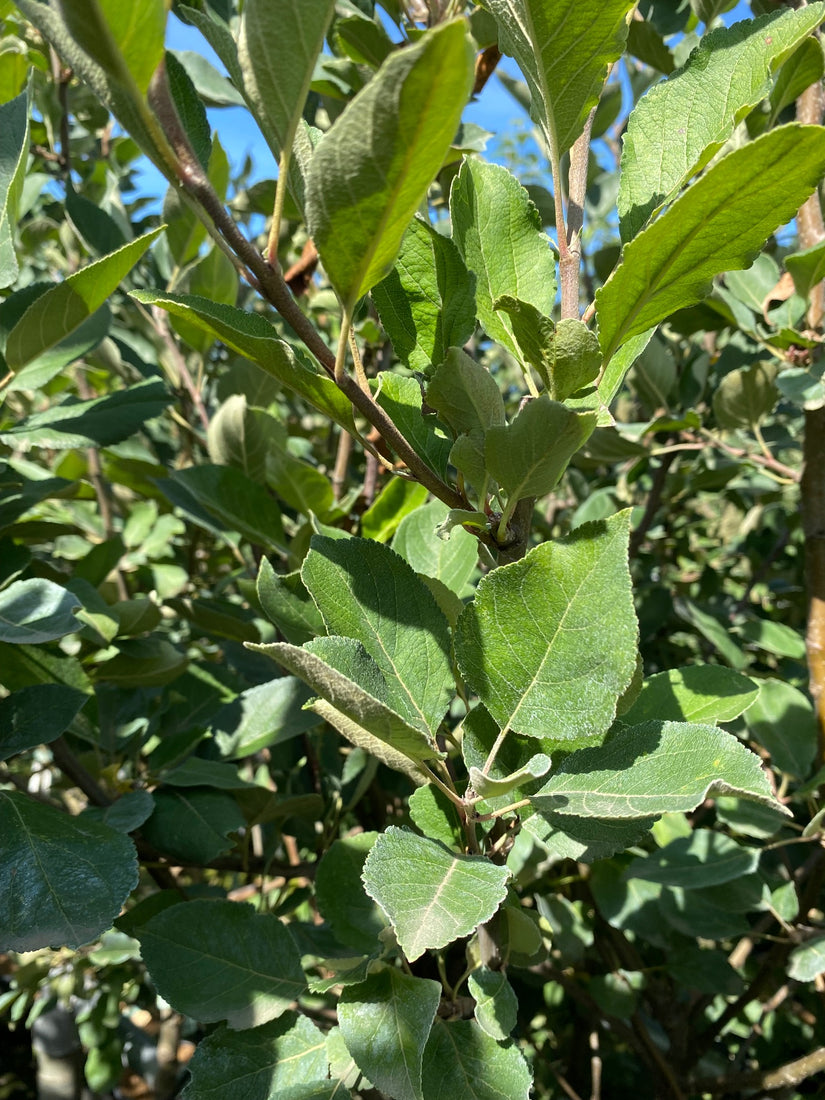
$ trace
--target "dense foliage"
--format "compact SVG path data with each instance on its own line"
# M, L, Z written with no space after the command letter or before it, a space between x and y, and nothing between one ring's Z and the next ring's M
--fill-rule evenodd
M825 1063L825 947L821 705L825 712L825 396L823 366L823 4L753 0L748 19L726 27L727 0L380 0L193 0L173 12L203 36L205 54L166 51L166 0L0 0L0 952L0 1009L15 1038L56 1018L79 1040L84 1079L94 1092L127 1095L143 1079L157 1098L484 1100L817 1096ZM505 56L500 79L533 120L530 143L502 141L461 117ZM265 179L230 164L220 117L205 108L243 108L259 127ZM162 204L134 188L145 155L169 182ZM0 1094L26 1095L25 1069L0 1065Z

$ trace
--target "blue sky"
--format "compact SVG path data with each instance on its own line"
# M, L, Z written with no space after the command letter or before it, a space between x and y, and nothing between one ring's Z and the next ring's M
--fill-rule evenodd
M241 107L211 108L208 113L212 127L217 132L234 168L240 167L248 153L254 161L253 180L271 178L276 175L276 166L269 150L246 109ZM533 124L499 81L493 77L476 101L468 106L464 113L464 121L476 123L495 135L485 151L489 159L496 159L496 139L503 137L516 137L529 134ZM221 72L225 70L198 31L170 15L168 24L167 45L172 50L191 50L204 54ZM141 169L139 191L144 194L162 196L167 184L148 161ZM723 20L728 25L750 15L749 5L743 0L724 15ZM518 68L510 58L503 58L500 67L515 77L519 76Z

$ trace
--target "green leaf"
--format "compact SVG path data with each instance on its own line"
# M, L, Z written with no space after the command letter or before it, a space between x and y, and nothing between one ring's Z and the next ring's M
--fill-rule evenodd
M476 274L476 300L478 316L488 335L518 356L519 350L510 319L494 309L493 302L506 294L532 305L544 314L552 313L556 297L555 256L550 240L543 231L540 216L525 190L505 167L466 158L451 187L450 204L454 240L468 269Z
M780 114L788 107L812 84L821 80L825 71L825 59L818 36L812 35L803 40L797 48L783 63L777 75L769 96L770 110L770 125L774 125Z
M366 858L377 837L376 833L368 832L349 836L333 842L318 864L315 880L315 892L320 913L329 924L338 940L345 945L365 954L374 952L387 925L384 915L375 903L365 893L361 877Z
M334 709L376 739L379 744L372 746L355 739L357 732L335 721L335 716L318 704L313 704L311 708L357 745L367 748L391 766L409 770L408 760L423 761L436 758L439 754L433 739L394 710L390 696L399 694L389 687L380 669L360 643L348 638L317 638L301 648L283 643L249 647L264 653L304 681ZM389 756L381 755L381 741L390 749Z
M825 935L815 935L808 941L794 948L789 957L787 972L789 978L801 982L811 982L819 975L825 972Z
M607 410L620 388L629 370L645 349L655 331L653 327L630 339L605 362L604 372L598 384L597 391L602 410ZM601 411L598 422L600 427L613 424L613 419L608 412L606 419Z
M623 143L618 206L622 239L626 241L634 237L658 207L670 200L719 150L745 115L764 98L770 87L770 73L825 19L825 4L814 3L798 11L778 11L709 32L691 54L686 64L667 80L650 89L631 113ZM770 210L770 199L755 203L753 210ZM705 209L710 212L716 203L709 198Z
M721 427L730 429L743 428L753 429L773 410L779 395L775 383L776 369L772 363L758 361L745 368L735 368L723 377L713 396L713 409L717 422Z
M210 788L193 788L189 789L158 790L154 792L155 809L142 828L142 834L146 841L171 858L185 863L204 864L234 848L234 841L227 838L230 834L244 827L246 820L233 796Z
M476 1001L475 1018L480 1028L493 1039L504 1041L509 1037L517 1021L518 1001L516 995L503 972L481 967L470 974L468 980L468 992Z
M82 324L54 347L45 352L15 374L6 387L5 392L39 389L69 365L97 347L109 332L111 312L105 303ZM31 303L51 288L51 284L36 283L20 289L5 299L0 307L0 342L4 348L7 335Z
M264 558L261 563L257 584L257 594L265 613L289 643L298 646L314 637L326 633L323 620L314 602L305 587L298 571L287 574L277 574L268 560Z
M6 343L5 358L10 370L17 371L48 350L54 347L77 329L105 302L162 231L162 227L150 232L66 278L37 299L10 332Z
M66 450L80 447L107 446L123 441L136 433L145 422L158 416L174 401L164 383L158 378L149 378L112 393L84 401L77 401L70 398L59 404L24 419L7 431L0 432L0 441L21 450L39 447L55 450Z
M202 54L187 50L174 50L173 54L186 71L205 107L244 106L244 98L234 85ZM188 18L191 10L181 5Z
M330 378L314 370L283 341L278 339L277 330L263 316L196 296L142 291L131 295L139 301L159 306L171 314L189 321L223 342L227 347L252 361L283 385L299 394L315 407L351 432L355 433L351 407Z
M405 377L385 371L379 375L379 386L375 396L377 402L386 412L422 460L441 478L445 479L450 449L450 443L441 426L432 414L425 414L422 409L423 399L420 385L415 378Z
M477 566L478 556L478 541L468 532L460 527L454 528L447 539L440 537L437 530L445 520L449 510L445 504L434 500L420 507L402 519L391 545L393 550L406 560L415 572L439 580L458 595L462 595Z
M783 261L787 270L792 276L797 294L806 299L813 288L825 278L825 240L808 248L785 256Z
M503 796L524 784L532 781L543 776L549 771L551 764L551 758L545 754L539 753L531 757L524 766L502 778L492 778L476 767L469 767L469 782L475 793L484 798Z
M282 1015L306 988L298 951L285 925L270 913L257 914L251 906L222 900L194 900L167 908L138 929L142 956L156 989L175 1009L204 1023L226 1020L230 1029L254 1028Z
M361 533L364 538L379 542L388 542L393 536L403 518L423 504L427 498L426 488L418 483L405 478L393 477L386 484L370 507L361 517Z
M236 759L253 755L266 748L275 746L303 733L317 724L313 716L302 709L310 696L303 684L294 678L285 676L245 690L233 701L224 705L212 719L213 738L223 758Z
M221 465L231 465L236 467L252 480L259 482L264 480L270 441L267 431L267 420L261 414L261 410L249 408L244 394L234 394L224 401L210 421L207 433L207 443L210 457L214 463Z
M458 347L451 347L443 361L436 367L427 389L426 401L438 414L440 419L458 435L505 424L504 403L498 385L487 370Z
M41 684L25 687L0 700L0 759L5 759L41 744L47 744L59 737L69 726L88 700L88 696L84 693L60 684Z
M456 633L456 655L462 674L499 724L520 734L563 742L597 738L608 729L615 715L617 700L631 680L635 668L636 626L627 561L628 511L602 522L585 525L566 538L534 548L519 562L495 570L480 581L475 599L464 611Z
M450 639L448 625L428 589L401 557L385 545L355 538L343 540L314 536L300 574L320 611L328 632L359 641L374 662L386 682L388 703L413 727L434 737L452 696L454 684L450 660ZM409 608L415 608L415 615L410 617Z
M555 487L573 455L581 447L596 426L596 413L578 413L544 395L524 405L509 425L489 428L485 436L485 457L487 470L507 493L510 501L517 501L528 497L545 495Z
M117 250L126 243L126 237L120 224L103 208L84 196L76 192L70 181L67 181L65 208L72 225L83 243L89 251L104 256Z
M817 734L816 714L809 698L793 685L777 679L764 679L759 681L760 689L758 698L749 708L745 716L748 729L756 741L767 749L776 768L799 778L808 776L816 754Z
M713 726L674 722L648 722L642 725L620 729L601 747L583 749L572 754L531 801L539 812L550 810L557 813L623 819L672 812L689 812L714 793L733 794L777 808L777 803L758 757L731 735Z
M397 1100L422 1100L421 1082L423 1054L440 1000L441 986L439 982L408 975L397 969L387 967L372 975L362 984L345 987L339 1002L338 1015L340 1029L348 1050L362 1073L378 1088Z
M0 950L31 951L46 947L77 947L90 942L109 927L139 879L134 845L128 837L104 825L78 817L73 817L14 791L0 791L0 833L4 838L0 853L0 875L5 885L0 897Z
M180 122L198 161L204 172L208 172L212 147L211 130L205 107L189 75L183 65L173 53L166 51L165 56L166 75L170 94Z
M372 297L383 326L391 340L396 355L409 369L429 374L435 365L442 362L450 349L463 346L475 330L475 277L467 270L453 241L440 233L417 215L407 230L393 271L372 289Z
M125 639L118 642L116 655L100 663L96 668L97 679L126 687L151 686L163 685L173 680L185 670L187 663L187 656L164 637L157 635L151 635L145 638Z
M80 600L72 593L51 581L41 578L14 581L0 593L0 641L18 644L22 643L35 644L53 640L78 630L81 625L74 615L81 605Z
M248 478L236 468L206 464L173 471L170 477L159 481L158 485L167 497L198 521L201 512L215 520L219 529L237 532L252 543L270 551L284 545L286 541L277 504L266 488Z
M650 720L666 720L708 723L729 722L736 718L752 704L759 694L759 688L754 681L736 672L718 665L693 665L656 674L645 680L640 693L629 710L620 717L624 725L638 725Z
M68 28L78 45L97 62L111 78L121 84L128 85L133 81L139 91L145 93L152 77L163 57L167 7L163 0L143 0L138 4L123 5L117 0L61 0L61 6Z
M406 229L441 165L454 137L472 84L474 55L463 19L442 23L406 49L394 52L326 133L310 163L306 187L307 224L329 277L350 313L356 301L386 275L396 259Z
M533 836L557 859L572 859L590 864L610 857L640 842L650 831L657 820L657 816L616 819L569 815L545 810L528 818L524 825L525 830Z
M533 306L506 294L493 303L495 309L503 311L509 316L523 361L529 363L539 374L553 400L561 402L596 379L600 371L602 360L597 336L580 321L573 319L562 319L557 325Z
M74 72L116 116L124 130L168 178L173 174L170 165L171 151L143 102L143 97L129 75L123 62L111 49L111 37L95 35L101 12L97 4L94 9L83 0L71 0L73 29L67 26L68 13L65 4L40 0L19 0L17 6L57 50L63 63L71 68ZM117 7L121 14L114 19L126 31L131 18L141 20L147 16L150 34L145 43L147 50L137 41L135 61L141 61L137 54L142 54L147 72L163 54L163 25L157 38L155 18L165 22L166 6L163 0L151 0L141 12L133 12L117 4L117 0L105 0L107 9ZM106 71L110 60L117 69L117 77ZM90 51L84 47L88 41L93 46Z
M708 829L698 829L687 837L678 837L652 854L635 858L624 873L626 877L690 889L704 888L728 882L754 872L759 864L759 850L744 847L731 838Z
M249 1031L235 1032L221 1026L201 1041L187 1067L191 1078L182 1094L183 1100L276 1100L316 1100L324 1096L332 1099L333 1091L321 1092L322 1083L328 1074L329 1067L324 1036L307 1017L290 1012L262 1026ZM333 1094L346 1100L346 1091L339 1090Z
M506 894L509 871L481 857L459 855L442 844L391 825L375 842L365 863L363 878L366 891L383 909L393 925L399 943L411 963L426 950L445 947L455 940L469 935L497 911Z
M499 25L499 41L502 51L514 56L529 86L532 98L531 116L541 129L547 147L558 158L572 146L582 132L589 112L597 103L610 66L622 55L627 34L626 14L634 5L630 0L511 0L490 0L489 6Z
M475 1021L444 1021L437 1018L424 1054L424 1094L428 1099L445 1098L456 1100L527 1100L531 1092L532 1073L515 1043L500 1043L484 1032Z
M145 790L131 790L122 795L107 807L88 807L84 812L84 817L90 817L124 834L130 833L141 826L149 817L154 809L154 796Z
M429 838L438 840L450 847L460 848L465 840L456 805L446 796L442 790L433 784L418 787L408 798L408 807L411 820L420 833Z
M0 289L11 286L17 279L19 269L14 244L14 239L18 210L28 158L29 138L28 94L24 92L0 106Z
M655 222L624 247L621 263L596 294L600 342L607 361L628 338L640 334L678 309L695 304L705 297L716 274L749 266L770 234L791 219L825 173L825 134L821 127L790 124L773 130L720 159Z
M316 61L322 50L325 35L335 9L334 0L248 0L244 6L238 42L238 61L243 72L245 93L255 112L265 138L277 161L286 150L290 152L309 89Z

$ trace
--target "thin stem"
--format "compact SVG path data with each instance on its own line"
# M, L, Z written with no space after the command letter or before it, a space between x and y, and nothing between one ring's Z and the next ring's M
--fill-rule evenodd
M589 152L590 136L596 107L590 112L583 131L571 149L568 183L567 217L566 232L557 224L557 233L560 242L564 234L566 247L564 251L560 250L560 263L561 319L578 319L580 311L579 301L580 295L579 279L581 262L581 233L583 222Z
M349 432L341 427L340 431L333 474L331 479L334 498L337 501L341 499L346 481L348 465L352 449L353 439Z
M267 246L267 260L274 269L279 270L278 250L281 226L290 158L290 150L285 148L281 153L272 218Z
M488 775L503 744L506 736L509 731L509 727L504 727L499 733L482 768L482 772L485 776Z
M476 820L481 821L485 821L492 820L503 817L520 809L531 804L531 800L527 798L505 807L487 814L477 815Z
M355 369L356 378L361 389L366 393L370 393L369 383L364 368L360 352L353 329L350 326L349 335L349 343Z
M465 802L457 792L440 779L432 769L424 763L416 762L418 769L425 775L427 779L438 787L459 809L464 814Z
M346 378L346 360L352 321L350 314L345 307L343 312L334 368L334 379L339 388L343 388L342 384Z

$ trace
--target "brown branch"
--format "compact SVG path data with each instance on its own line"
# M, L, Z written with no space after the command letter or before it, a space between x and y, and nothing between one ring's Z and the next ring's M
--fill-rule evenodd
M205 432L209 430L209 416L200 393L189 370L184 357L170 331L166 314L159 306L152 306L151 311L151 322L157 334L162 341L191 399Z
M581 264L581 244L580 237L583 223L590 138L596 107L589 114L583 131L570 150L570 164L568 176L567 225L557 225L557 235L560 241L565 234L567 249L560 248L559 270L561 298L561 319L578 319L580 315L580 290L579 279Z
M474 83L472 91L473 96L479 95L494 72L502 56L498 44L494 43L483 50L476 58Z
M803 452L803 472L801 482L801 500L805 541L805 561L808 598L808 621L806 639L810 689L815 705L818 722L818 766L825 764L825 484L821 475L825 466L825 408L806 410ZM810 248L825 239L824 224L818 188L800 209L797 216L799 243L802 249ZM796 115L799 122L820 125L825 111L825 93L821 82L817 81L807 89L797 101ZM808 323L811 329L821 329L825 304L825 285L821 281L810 293Z
M313 274L319 261L319 255L312 239L307 239L300 258L284 273L284 281L294 296L299 297L305 294L311 284Z
M716 1095L729 1093L738 1095L746 1091L754 1090L760 1093L793 1087L825 1070L825 1047L821 1047L808 1055L772 1070L757 1070L749 1072L695 1079L692 1087L698 1092Z

